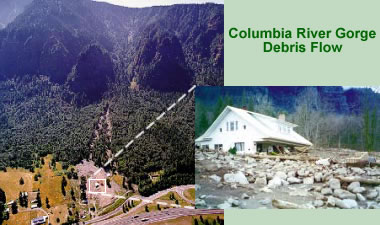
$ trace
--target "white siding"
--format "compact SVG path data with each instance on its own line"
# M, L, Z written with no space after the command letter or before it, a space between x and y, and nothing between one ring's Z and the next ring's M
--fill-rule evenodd
M204 141L199 143L200 146L205 145L209 145L209 149L214 149L215 144L222 144L224 152L229 150L229 149L234 147L235 143L244 142L245 153L247 154L256 152L256 145L254 145L254 141L260 140L260 136L257 130L252 127L249 123L234 113L230 111L221 121L211 133L207 137L213 139L209 141ZM233 126L234 128L233 132L231 129L231 122L235 123ZM238 125L236 130L236 120ZM227 121L228 123L228 132L227 129ZM222 129L222 132L219 130Z

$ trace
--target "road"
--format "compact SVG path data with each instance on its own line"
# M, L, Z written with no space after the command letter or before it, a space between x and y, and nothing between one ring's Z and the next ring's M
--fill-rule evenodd
M183 186L178 186L171 188L155 193L155 194L148 197L141 197L143 196L138 197L134 196L133 198L138 198L142 200L139 205L138 205L130 210L127 214L123 214L125 215L132 214L136 211L150 202L155 200L169 193L170 192L176 192L183 195L183 191L188 189L191 188L195 188L195 186L193 185L185 185ZM122 212L122 205L121 205L113 211L105 215L98 217L95 218L84 223L87 224L104 224L102 223L98 223L105 220L108 218L113 217L119 213Z
M107 221L103 221L103 222L98 224L107 225L133 225L131 224L141 225L160 222L187 216L205 215L218 214L224 214L224 210L206 209L193 209L175 208L171 208L165 210L139 214L138 217L134 216L125 218L126 217L112 219Z

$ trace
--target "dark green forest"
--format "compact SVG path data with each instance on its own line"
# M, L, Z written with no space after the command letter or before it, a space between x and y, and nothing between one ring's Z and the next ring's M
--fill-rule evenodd
M223 110L228 105L241 108L271 116L276 117L281 113L285 114L287 120L298 125L295 130L313 143L314 147L339 148L345 148L363 151L380 151L380 94L369 88L318 87L199 87L196 93L196 104L195 135L198 137L205 132L212 123Z

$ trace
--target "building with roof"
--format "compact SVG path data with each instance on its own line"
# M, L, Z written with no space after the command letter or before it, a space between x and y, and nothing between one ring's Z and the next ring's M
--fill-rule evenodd
M37 225L44 224L46 222L47 216L41 216L43 217L38 217L31 220L31 225Z
M296 147L312 146L312 143L294 131L294 128L298 125L285 121L285 114L280 114L278 119L276 118L238 108L227 106L223 111L207 130L205 133L195 140L197 146L204 149L214 149L226 151L235 147L237 151L237 154L254 154L258 152L270 152L275 150L282 151Z

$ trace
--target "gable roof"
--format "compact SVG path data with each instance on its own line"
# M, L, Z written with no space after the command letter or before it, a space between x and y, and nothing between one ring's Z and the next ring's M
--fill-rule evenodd
M310 146L313 144L294 131L287 134L281 133L277 129L273 129L273 125L281 124L292 128L297 127L297 125L286 121L280 120L276 118L242 109L237 108L229 106L227 106L218 117L207 130L203 135L196 139L196 141L203 141L209 139L208 135L209 136L224 118L228 114L232 112L233 113L249 123L253 126L259 129L263 136L262 138L263 140L272 141L282 142L291 144L306 145Z

